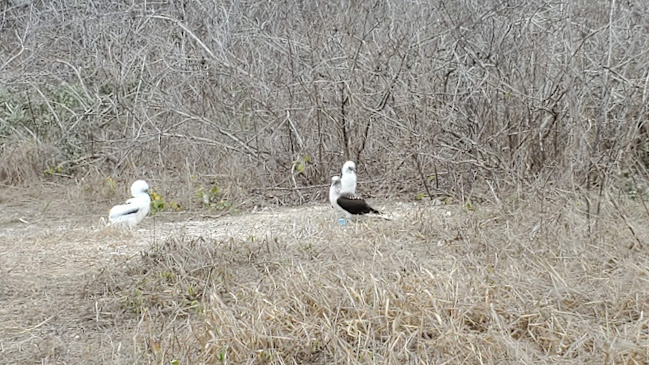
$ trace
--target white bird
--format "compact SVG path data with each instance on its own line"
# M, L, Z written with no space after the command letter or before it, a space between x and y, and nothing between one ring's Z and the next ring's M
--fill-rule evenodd
M133 197L127 200L125 204L115 206L110 209L109 216L110 222L114 224L120 223L130 228L134 228L137 224L141 222L148 213L150 209L151 199L148 193L149 185L143 180L136 180L131 187L131 193Z
M356 167L354 161L346 161L342 168L342 178L340 179L341 185L341 193L348 193L355 194L356 192L357 179L356 172Z
M329 198L331 205L338 211L343 213L348 218L354 215L363 215L369 213L381 214L379 211L369 206L361 196L351 193L342 191L342 179L336 176L331 177L332 183L330 187Z
M345 213L343 209L338 205L337 200L340 194L341 186L341 178L338 176L331 176L331 184L329 192L329 200L331 205L337 212L341 213Z

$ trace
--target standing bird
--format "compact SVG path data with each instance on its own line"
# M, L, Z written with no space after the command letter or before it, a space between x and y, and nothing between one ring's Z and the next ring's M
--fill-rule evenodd
M331 205L338 211L344 213L347 218L348 218L354 215L363 215L368 213L381 214L381 213L368 205L362 197L353 193L345 192L342 189L342 179L337 176L332 176L332 183L330 187L329 198Z
M337 201L339 194L340 196L341 184L341 178L338 176L332 176L331 179L331 184L329 192L329 200L331 205L336 211L341 212L342 212L342 210L336 201Z
M356 192L357 179L356 172L356 167L354 161L348 161L343 164L342 170L342 178L340 179L341 183L341 192L355 194Z
M150 209L151 199L148 193L149 185L143 180L136 180L131 187L131 193L133 197L127 200L125 204L115 206L110 209L109 216L110 222L114 224L121 223L130 228L134 228L139 222L141 222L148 213Z

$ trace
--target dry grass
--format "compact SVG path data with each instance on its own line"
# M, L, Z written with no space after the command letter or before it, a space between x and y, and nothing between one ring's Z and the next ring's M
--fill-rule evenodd
M27 211L4 196L1 249L0 358L3 363L180 363L272 364L471 363L645 364L649 357L649 322L646 317L649 301L646 211L636 202L603 200L599 220L586 221L582 202L557 197L509 206L479 206L473 211L461 206L434 207L424 204L376 204L394 213L394 221L365 219L344 227L338 226L329 207L315 206L254 212L214 220L171 214L149 219L134 233L98 226L99 209L86 216L56 216L57 208L32 217L29 226L17 219Z
M179 363L304 363L639 364L649 362L647 307L649 303L647 206L629 198L646 199L649 161L647 110L649 29L646 15L649 2L596 0L573 2L475 0L418 2L313 1L289 7L282 3L245 1L122 2L57 0L49 2L0 2L0 185L0 304L0 363ZM393 221L366 219L341 228L325 204L328 180L346 159L356 160L365 196L396 199L452 199L458 206L373 203L398 217ZM164 213L148 219L135 233L105 228L98 223L113 201L123 201L134 178L145 178L164 199L164 208L182 206L187 213ZM272 210L278 205L304 205L299 208Z
M0 146L0 181L5 182L12 185L31 182L40 180L45 170L52 166L55 168L56 152L56 148L50 145L35 143L31 141L26 141L10 143L3 143Z

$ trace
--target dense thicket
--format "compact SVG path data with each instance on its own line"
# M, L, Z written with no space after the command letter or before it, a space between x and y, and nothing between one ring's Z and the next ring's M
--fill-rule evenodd
M308 201L318 195L294 188L327 183L347 158L357 160L366 192L438 195L442 193L464 198L483 192L536 191L552 186L579 190L616 183L619 187L646 176L649 159L648 129L649 47L649 3L645 1L564 0L356 1L347 0L307 1L155 1L5 0L0 2L0 127L2 143L0 177L12 183L20 182L28 172L72 175L155 176L185 175L198 179L207 176L250 193L276 187Z

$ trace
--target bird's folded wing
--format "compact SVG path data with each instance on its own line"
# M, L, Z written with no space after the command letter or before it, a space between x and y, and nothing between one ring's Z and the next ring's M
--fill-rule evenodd
M137 205L133 204L132 203L130 198L128 202L127 200L127 204L114 206L110 211L109 214L109 218L111 219L119 217L137 213L140 209Z
M368 206L363 198L357 195L353 194L343 194L337 199L337 203L344 209L348 211L353 213L367 210Z

